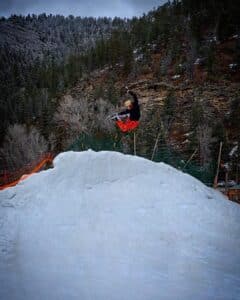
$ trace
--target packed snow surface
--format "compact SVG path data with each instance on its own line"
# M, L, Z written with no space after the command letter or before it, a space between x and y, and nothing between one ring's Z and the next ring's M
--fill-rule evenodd
M240 300L240 206L227 200L219 193L209 188L190 176L162 163L155 163L141 158L113 152L99 152L87 151L82 153L69 152L60 154L54 161L54 168L34 175L14 188L0 192L0 299L7 300L149 300L201 300Z

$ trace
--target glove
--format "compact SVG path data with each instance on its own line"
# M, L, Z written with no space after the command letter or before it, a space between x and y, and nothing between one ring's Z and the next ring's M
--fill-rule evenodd
M121 120L121 119L118 114L115 114L111 116L110 119L116 121L117 120Z

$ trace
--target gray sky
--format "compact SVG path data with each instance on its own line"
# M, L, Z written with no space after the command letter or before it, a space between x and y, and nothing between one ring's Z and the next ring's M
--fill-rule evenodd
M75 16L93 16L95 17L102 16L115 17L113 16L125 17L129 17L142 15L144 12L146 13L154 7L157 7L163 4L167 0L97 0L31 0L0 0L0 16L9 16L12 14L21 14L25 15L29 13L39 14L43 12L50 14L50 13L55 14L67 15L71 14Z

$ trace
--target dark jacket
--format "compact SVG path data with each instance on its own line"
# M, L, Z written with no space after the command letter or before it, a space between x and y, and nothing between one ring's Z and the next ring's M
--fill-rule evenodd
M132 107L131 109L127 109L119 113L119 115L123 115L128 114L130 115L130 120L134 121L138 121L140 118L140 109L137 95L134 92L130 91L129 90L129 94L132 96L134 101L132 103Z

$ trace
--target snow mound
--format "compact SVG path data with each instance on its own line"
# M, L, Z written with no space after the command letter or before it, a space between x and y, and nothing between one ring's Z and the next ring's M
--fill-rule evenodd
M34 175L14 188L0 192L0 299L17 300L56 300L96 300L118 300L200 299L205 300L209 299L240 300L240 206L227 200L219 193L207 187L197 180L162 163L155 163L138 157L112 152L100 152L86 151L81 153L69 152L60 154L54 161L54 168Z

